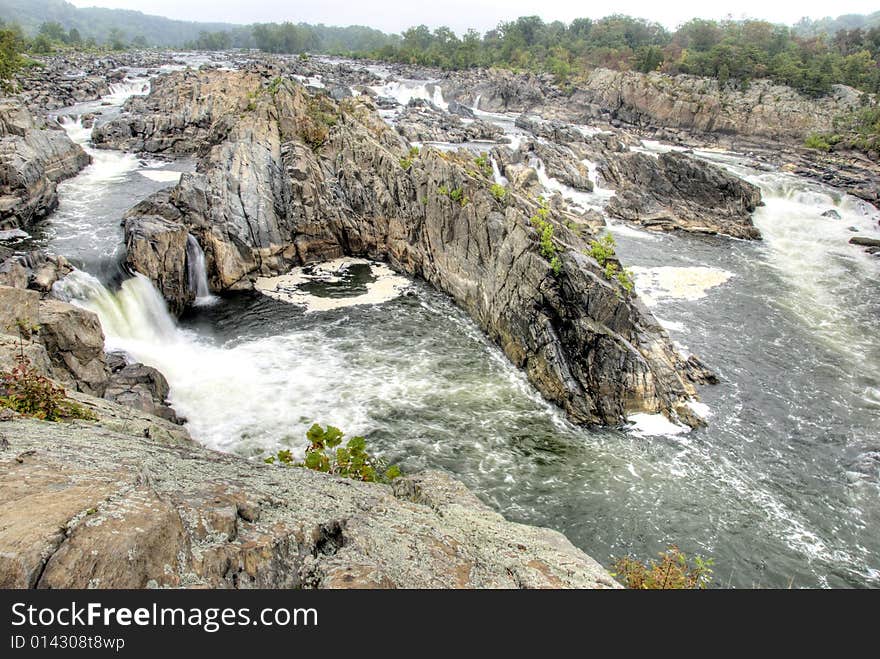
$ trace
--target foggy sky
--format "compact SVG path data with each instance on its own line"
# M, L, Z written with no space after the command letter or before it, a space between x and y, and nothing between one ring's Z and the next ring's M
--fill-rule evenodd
M765 0L685 0L672 3L661 0L621 0L594 2L572 2L568 0L544 0L538 4L533 0L441 0L437 2L390 0L132 0L69 0L79 7L96 6L131 9L178 19L212 22L248 23L292 21L336 25L367 25L388 32L398 32L413 25L426 24L433 28L445 24L460 33L471 27L483 31L495 27L499 21L536 14L547 20L561 20L567 22L576 17L600 18L617 12L658 21L671 28L692 17L715 18L758 18L790 24L805 16L816 18L851 13L871 13L878 10L878 0L842 0L832 3L822 0L801 0L797 2L769 2Z

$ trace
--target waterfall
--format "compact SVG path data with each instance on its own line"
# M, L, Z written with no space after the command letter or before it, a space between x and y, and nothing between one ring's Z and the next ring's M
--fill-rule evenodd
M476 97L472 107L472 110L476 112L479 111L479 105L481 98L481 94L478 94Z
M195 237L188 233L186 251L188 282L189 290L195 293L195 306L206 306L215 303L217 298L211 294L207 279L206 262L204 253Z
M139 273L122 283L118 291L112 292L95 277L81 270L74 270L70 275L55 283L53 290L58 297L93 312L98 316L105 335L108 349L127 349L131 343L145 346L165 344L176 340L177 330L176 322L168 311L165 301L149 279Z
M142 79L128 80L118 83L111 83L109 86L110 93L101 98L102 100L114 105L120 105L131 96L141 96L149 94L151 86L150 80Z
M493 178L495 183L500 185L507 186L508 182L507 178L503 176L501 172L498 164L495 158L491 158L491 163L493 174Z

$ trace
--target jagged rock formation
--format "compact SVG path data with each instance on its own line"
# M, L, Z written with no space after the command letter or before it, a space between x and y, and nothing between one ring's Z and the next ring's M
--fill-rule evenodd
M618 588L608 572L555 531L508 522L477 500L464 486L441 472L425 472L396 480L393 486L355 482L307 470L267 465L197 447L178 426L95 399L77 398L97 412L101 422L48 423L19 418L0 422L0 435L7 440L0 449L0 496L6 504L0 511L0 588L138 588L149 587L276 588L560 588Z
M649 312L614 281L605 280L598 265L580 251L588 248L583 237L555 222L563 274L556 278L539 250L537 233L528 221L536 202L512 193L503 204L490 195L491 179L474 169L473 157L424 149L407 170L400 166L407 147L364 100L347 99L338 104L324 97L310 97L296 84L273 81L254 96L260 77L254 72L207 72L195 83L191 74L169 76L146 103L167 118L165 123L132 112L113 123L152 127L141 142L178 149L181 144L165 136L166 127L176 131L192 116L201 117L196 128L183 128L187 135L197 130L216 139L209 152L203 152L196 174L184 174L178 186L131 211L126 222L129 266L151 278L176 309L183 305L177 285L170 286L161 264L174 264L172 275L186 259L181 240L165 240L175 222L198 239L206 255L212 289L249 289L255 276L282 274L294 266L348 255L387 260L397 270L425 279L459 303L526 373L543 394L563 407L576 422L616 423L634 411L662 412L697 423L684 402L694 394L687 368ZM207 126L206 115L190 108L192 89L226 89L227 100L212 96L211 108L240 108L244 98L253 101L253 109L231 118L211 112L212 124ZM143 258L159 245L166 250L155 258ZM196 99L196 109L209 103Z
M479 119L473 119L469 123L462 120L455 114L441 110L420 99L413 99L395 122L398 132L411 142L445 142L457 144L470 141L500 141L503 137L503 130L498 126ZM462 105L459 109L459 114L463 112Z
M8 98L0 101L0 229L26 228L31 221L45 216L57 207L58 201L56 190L57 183L76 174L90 162L90 158L79 145L75 144L60 127L54 127L38 124L28 110L17 100Z
M155 153L184 154L194 153L203 145L210 145L222 140L243 113L249 110L263 81L260 75L239 76L233 94L227 87L227 81L223 75L202 75L188 70L172 76L155 77L150 95L131 97L125 104L123 118L96 124L92 134L92 140L96 147Z
M721 168L677 152L665 153L656 158L643 153L613 154L600 169L606 180L616 188L616 195L607 203L606 210L611 216L635 222L654 230L667 230L678 229L700 233L722 234L739 238L760 239L760 233L751 221L751 213L762 203L760 191L757 187L730 174Z

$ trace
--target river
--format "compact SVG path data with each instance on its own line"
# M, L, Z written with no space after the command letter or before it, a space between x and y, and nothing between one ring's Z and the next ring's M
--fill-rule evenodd
M877 209L853 198L787 174L760 170L736 154L698 152L760 185L766 203L753 218L765 237L761 243L682 234L656 234L613 224L622 260L636 271L636 286L682 351L692 351L720 375L721 383L700 390L710 425L692 432L649 416L628 429L590 429L572 426L555 407L545 402L465 314L425 284L411 280L389 301L312 311L255 293L230 294L194 308L176 322L145 278L125 278L118 267L122 212L192 167L192 162L147 160L118 152L92 150L96 163L59 187L61 207L34 236L33 242L71 258L82 270L61 287L73 300L100 314L108 344L160 369L171 383L171 399L196 441L256 459L284 447L302 449L305 429L315 420L367 436L370 447L409 472L428 467L449 470L510 520L556 528L602 563L626 553L649 558L670 543L715 559L714 585L738 587L880 587L880 345L875 336L880 311L880 261L846 243L853 231L876 233ZM377 278L376 268L357 263L312 285L313 296L363 297ZM401 94L438 101L438 87L396 86ZM89 130L74 118L65 126L73 138L88 146ZM117 106L128 92L144 93L141 79L108 99ZM570 194L581 205L601 206L602 189L587 197ZM512 132L513 117L479 114ZM86 106L62 112L71 117L89 113ZM646 152L661 151L664 145L644 143ZM820 215L833 207L841 219ZM551 179L552 189L570 192Z

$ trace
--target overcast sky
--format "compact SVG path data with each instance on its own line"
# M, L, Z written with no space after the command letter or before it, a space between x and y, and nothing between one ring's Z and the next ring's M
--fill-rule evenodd
M147 13L188 20L242 23L287 21L344 25L360 24L394 32L422 23L432 26L447 25L460 32L472 27L482 31L492 28L500 21L536 13L546 20L562 20L567 22L576 17L597 18L615 13L622 13L655 20L671 28L691 17L722 18L726 16L758 18L790 24L805 16L813 18L850 13L871 13L878 10L879 0L806 0L778 2L763 0L683 0L672 2L660 0L608 0L596 2L575 2L563 0L442 0L431 2L411 0L199 0L71 0L77 7L94 6L134 9Z

